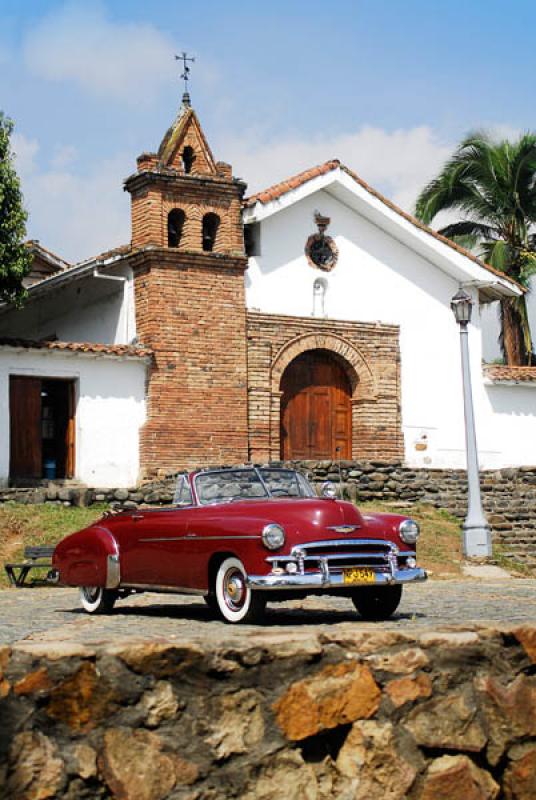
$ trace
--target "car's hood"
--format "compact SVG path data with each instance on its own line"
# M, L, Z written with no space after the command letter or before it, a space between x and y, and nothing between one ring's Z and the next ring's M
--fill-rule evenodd
M280 524L285 530L289 537L298 536L302 542L328 538L344 538L352 535L363 536L365 524L360 512L350 503L318 498L279 498L266 500L237 502L207 506L191 510L188 528L199 535L212 533L216 529L221 533L260 533L265 524L272 522Z

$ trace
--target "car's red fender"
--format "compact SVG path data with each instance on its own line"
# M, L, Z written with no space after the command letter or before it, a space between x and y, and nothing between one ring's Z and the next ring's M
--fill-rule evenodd
M409 545L402 540L400 536L400 524L410 518L402 515L379 512L375 513L362 512L362 516L365 524L364 530L367 534L369 538L387 538L399 547L400 551L414 551L415 545Z
M119 576L110 573L118 572L113 565L117 563L118 555L117 544L112 534L106 527L96 524L73 534L62 540L55 548L52 561L53 568L59 571L59 583L68 586L90 586L115 588L119 581Z

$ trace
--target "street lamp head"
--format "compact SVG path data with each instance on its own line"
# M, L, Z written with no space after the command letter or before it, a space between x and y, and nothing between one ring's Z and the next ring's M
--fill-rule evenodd
M458 324L465 326L469 323L471 319L473 302L469 294L460 288L451 301L451 308Z

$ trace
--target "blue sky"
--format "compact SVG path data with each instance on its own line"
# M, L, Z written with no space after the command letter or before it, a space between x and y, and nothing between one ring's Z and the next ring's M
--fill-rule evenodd
M71 2L0 0L0 108L16 122L15 148L29 215L28 234L72 261L88 256L129 239L129 205L120 183L133 169L139 152L155 149L177 110L182 90L173 54L185 49L197 56L191 80L191 97L217 158L230 161L252 191L325 159L338 156L367 180L409 210L421 185L433 175L461 135L476 127L487 127L509 136L534 127L536 56L533 44L534 13L528 0L514 0L505 12L504 0L427 0L330 0L274 0L266 4L231 1L103 0L99 2Z

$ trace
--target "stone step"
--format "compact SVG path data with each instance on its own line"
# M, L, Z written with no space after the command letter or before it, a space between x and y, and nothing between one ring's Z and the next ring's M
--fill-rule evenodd
M505 537L510 537L514 539L521 537L532 538L536 538L536 530L531 527L527 527L523 526L519 523L518 525L512 525L507 529L503 529L502 535ZM496 527L491 520L491 526L493 530ZM506 523L502 523L503 526Z
M497 536L496 539L506 545L509 545L515 547L523 546L532 547L536 548L536 538L516 536Z
M511 526L508 530L503 529L502 535L507 538L508 536L514 540L521 537L532 539L536 539L536 530L531 528ZM491 523L492 530L496 527L492 524Z
M502 555L511 562L517 562L522 565L536 572L536 559L532 558L525 558L515 553L506 553Z
M514 554L516 557L531 558L536 559L536 549L532 548L514 547L508 547L503 554L510 555Z
M505 557L517 559L524 562L532 562L536 564L536 555L533 553L515 550L509 550L504 553Z
M12 480L10 486L2 490L2 492L13 490L14 491L34 491L37 489L54 489L58 490L62 488L88 488L86 484L77 479L59 479L55 480L41 479L18 481Z

